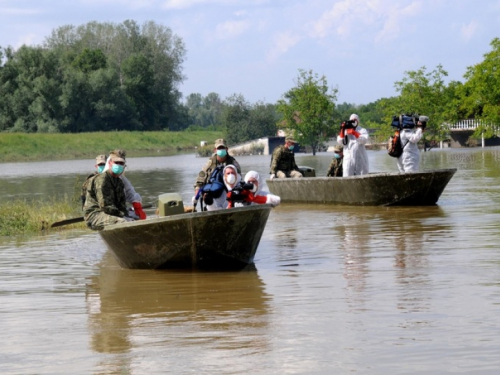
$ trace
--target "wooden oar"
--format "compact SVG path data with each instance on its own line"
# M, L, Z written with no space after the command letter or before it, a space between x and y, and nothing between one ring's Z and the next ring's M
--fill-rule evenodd
M84 220L84 217L75 217L77 218L68 219L53 223L50 227L51 228L72 224L85 221Z
M60 227L61 226L73 224L77 223L82 222L84 221L84 217L77 217L69 219L68 219L56 222L51 225L50 228ZM151 208L154 206L151 204L146 204L148 205L143 205L143 209L146 209Z

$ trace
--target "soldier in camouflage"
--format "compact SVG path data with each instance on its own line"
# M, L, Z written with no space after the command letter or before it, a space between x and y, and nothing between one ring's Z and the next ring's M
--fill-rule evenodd
M93 174L88 175L86 179L82 185L81 199L82 205L82 209L83 209L85 202L86 198L87 190L90 185L92 179L97 175L103 172L106 164L106 156L104 155L98 155L96 158L95 170Z
M334 156L332 160L327 173L327 177L342 177L343 175L343 146L338 145L334 147Z
M195 198L197 194L199 189L201 188L207 183L210 176L214 169L221 165L225 167L225 166L229 165L233 165L237 168L238 174L242 175L241 174L241 169L239 164L234 157L228 154L228 149L226 140L222 139L216 139L214 147L214 152L202 169L199 173L196 181L194 186L195 190L195 194L193 198L193 203L195 202Z
M278 147L273 151L270 171L271 179L275 178L287 178L285 177L299 178L303 177L298 167L295 162L293 150L294 146L296 142L292 137L287 137L285 140L285 144Z
M126 205L126 200L123 182L120 177L124 170L125 166L125 159L116 154L111 153L108 161L109 165L109 169L91 179L87 192L84 208L84 216L87 226L94 230L101 230L107 225L125 222L134 220L128 216L128 211Z

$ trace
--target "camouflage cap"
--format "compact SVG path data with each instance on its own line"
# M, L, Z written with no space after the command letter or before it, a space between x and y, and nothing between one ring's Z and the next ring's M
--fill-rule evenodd
M343 146L339 145L335 145L337 146L334 146L333 150L335 153L339 153L343 152Z
M97 165L101 164L106 163L106 156L104 155L98 155L95 160Z
M109 157L110 155L110 159L116 162L125 162L126 155L126 151L117 149L118 150L111 151Z
M222 146L227 148L227 143L225 139L217 139L215 142L215 146L216 150L217 148Z
M285 138L285 142L296 143L296 141L292 136L288 136Z

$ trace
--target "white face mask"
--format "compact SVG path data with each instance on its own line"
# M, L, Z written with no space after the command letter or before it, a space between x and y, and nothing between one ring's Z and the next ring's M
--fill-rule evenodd
M253 187L250 191L253 193L255 193L257 190L257 186L254 182Z
M226 182L229 184L234 184L236 181L236 176L234 174L230 174L226 176Z

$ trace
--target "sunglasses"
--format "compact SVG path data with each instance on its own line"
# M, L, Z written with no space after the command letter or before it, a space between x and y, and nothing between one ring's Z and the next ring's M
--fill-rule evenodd
M107 164L103 163L99 163L98 166L104 166Z
M122 165L122 166L126 164L123 162L114 162L114 164L121 165Z

